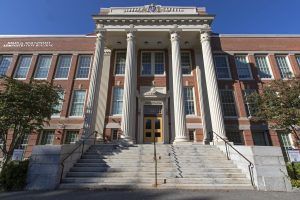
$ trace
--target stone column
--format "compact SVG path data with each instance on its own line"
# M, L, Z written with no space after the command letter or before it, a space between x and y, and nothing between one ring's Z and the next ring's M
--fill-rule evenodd
M122 117L122 124L123 138L129 142L134 142L135 134L136 112L136 80L137 82L136 60L135 37L134 30L131 29L127 34L127 49L125 69L124 92L123 100Z
M100 89L97 86L100 82L103 60L104 52L104 33L105 32L101 31L97 33L96 47L94 55L93 63L91 69L91 74L89 88L86 102L86 108L84 124L83 129L84 127L84 132L82 136L83 140L90 136L94 130L92 130L93 124L94 122L95 124L95 101L96 103L95 95L97 88Z
M186 123L186 119L184 107L184 98L182 82L181 58L180 49L180 45L179 36L177 32L171 32L171 38L172 60L172 72L173 88L174 110L174 118L175 134L175 138L174 143L185 142L189 141L188 140L187 136Z
M222 111L221 103L218 86L216 75L213 58L211 49L210 38L210 33L208 32L202 32L201 35L201 40L203 56L205 76L206 80L208 98L209 102L209 108L211 117L212 129L215 132L225 139L227 139L226 136L224 121Z

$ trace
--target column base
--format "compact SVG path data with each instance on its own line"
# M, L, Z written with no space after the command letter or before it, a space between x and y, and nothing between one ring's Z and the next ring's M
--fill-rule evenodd
M188 139L187 137L175 137L175 139L173 143L174 144L189 143L191 143Z
M133 145L131 144L136 144L136 142L133 138L129 136L124 136L126 137L122 136L121 137L119 141L120 143L124 144Z

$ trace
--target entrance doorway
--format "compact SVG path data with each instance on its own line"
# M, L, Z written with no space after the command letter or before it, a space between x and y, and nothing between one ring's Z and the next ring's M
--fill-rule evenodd
M163 142L163 124L162 109L162 105L144 105L144 113L143 128L144 126L143 133L143 142L146 143L150 143L154 142L154 140L159 143L162 142Z
M163 142L162 124L162 117L144 117L144 143L151 143L155 141L156 142Z

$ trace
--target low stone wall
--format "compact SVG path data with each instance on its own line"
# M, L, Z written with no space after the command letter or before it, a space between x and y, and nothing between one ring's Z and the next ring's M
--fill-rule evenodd
M254 176L254 181L256 186L258 190L269 191L291 191L292 187L287 173L286 166L282 153L281 148L273 146L241 146L235 145L233 146L255 165L253 170ZM230 158L248 177L250 180L250 176L248 168L248 162L237 153L229 147ZM219 149L226 153L225 146L223 145L217 145Z
M28 172L27 179L27 184L26 189L31 190L50 190L59 187L62 169L61 163L79 144L69 144L67 145L38 145L34 147L30 159ZM82 147L79 147L73 154L64 161L64 165L63 178L65 175L81 156ZM84 152L91 146L86 144L84 147Z

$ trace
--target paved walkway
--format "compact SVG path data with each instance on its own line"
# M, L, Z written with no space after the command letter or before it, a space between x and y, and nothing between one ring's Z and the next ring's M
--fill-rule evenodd
M216 200L222 199L227 200L295 200L300 198L300 192L292 192L288 193L280 192L270 192L248 191L226 191L202 190L198 191L188 190L137 190L119 191L75 190L77 191L69 190L55 190L57 191L22 192L0 193L0 199L3 200L71 200L80 200L78 199L91 200L93 199L98 200L119 200L117 199L126 200L128 199L133 200L156 200L160 199L167 200Z

